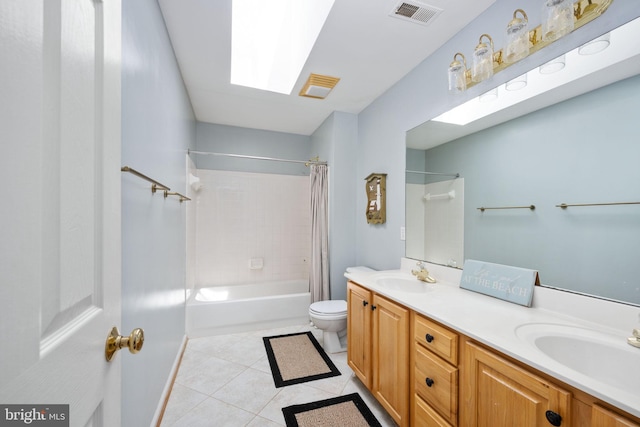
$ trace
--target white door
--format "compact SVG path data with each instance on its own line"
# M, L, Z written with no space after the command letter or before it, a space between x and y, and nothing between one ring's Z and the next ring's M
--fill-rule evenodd
M109 363L105 361L104 346L109 330L120 322L120 60L120 0L0 0L0 352L0 404L70 404L70 426L116 426L120 424L120 353ZM0 424L7 415L1 411Z

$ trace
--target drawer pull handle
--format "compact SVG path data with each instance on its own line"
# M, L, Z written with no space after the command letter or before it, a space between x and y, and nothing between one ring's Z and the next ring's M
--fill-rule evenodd
M549 423L554 426L560 426L562 421L562 417L557 413L553 411L547 410L549 411L546 411L545 415Z
M371 308L372 311L376 309L378 307L376 305L372 305Z
M427 377L425 381L427 386L430 387L434 384L434 380L432 379Z
M430 343L434 340L434 336L433 336L430 334L426 334L425 338L428 343Z
M362 300L363 306L367 306L368 305L368 301L364 300L363 301Z

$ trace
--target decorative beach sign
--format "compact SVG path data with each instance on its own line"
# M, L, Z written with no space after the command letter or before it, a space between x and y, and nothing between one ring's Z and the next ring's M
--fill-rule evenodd
M460 287L469 290L487 295L524 306L530 307L532 302L534 286L539 284L539 277L537 271L516 267L473 260L466 260L464 264Z

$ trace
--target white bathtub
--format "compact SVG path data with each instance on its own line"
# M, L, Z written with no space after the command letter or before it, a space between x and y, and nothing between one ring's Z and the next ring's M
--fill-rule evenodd
M290 280L292 281L272 282L226 286L218 286L196 289L187 300L186 311L186 332L190 338L241 332L295 325L301 325L309 322L309 316L308 312L310 303L309 285L307 280Z

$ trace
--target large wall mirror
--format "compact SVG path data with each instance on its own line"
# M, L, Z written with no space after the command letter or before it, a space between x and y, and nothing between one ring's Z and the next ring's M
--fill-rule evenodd
M589 55L569 51L564 57L564 68L552 74L540 74L538 68L527 73L528 85L520 91L506 91L504 85L498 88L498 98L523 93L539 78L566 80L551 90L463 125L431 120L407 132L407 167L407 171L406 236L406 257L460 267L467 258L539 270L542 285L640 306L640 138L640 28L639 18L607 34L609 43L605 50ZM473 111L496 107L478 102ZM429 212L435 201L439 203L437 213ZM426 194L439 196L437 200L427 200ZM593 71L585 72L589 65L596 65ZM582 75L569 78L573 70Z

